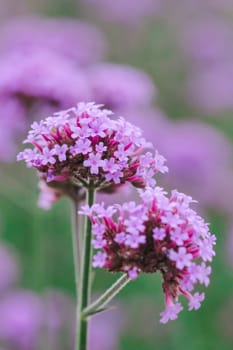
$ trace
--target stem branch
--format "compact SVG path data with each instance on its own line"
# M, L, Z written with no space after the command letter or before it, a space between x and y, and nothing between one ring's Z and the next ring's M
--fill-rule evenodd
M86 317L89 315L96 313L112 300L129 282L130 280L126 274L125 274L119 278L107 291L83 311L83 316Z

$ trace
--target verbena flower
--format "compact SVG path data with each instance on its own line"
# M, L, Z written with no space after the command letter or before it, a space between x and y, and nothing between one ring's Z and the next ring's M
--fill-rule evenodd
M70 181L78 186L88 186L90 182L97 188L101 189L106 187L119 185L128 182L132 183L135 187L143 187L155 184L154 175L158 172L166 172L168 168L164 165L165 159L156 151L154 155L152 152L143 152L146 148L151 147L144 139L140 129L133 125L125 121L122 117L117 120L111 120L109 117L113 112L100 108L103 106L92 103L79 103L76 107L57 113L39 122L34 122L32 125L25 142L33 144L33 148L27 148L18 155L17 159L25 161L28 167L35 167L47 182L55 181L59 182Z
M119 340L123 331L125 327L125 315L120 305L119 304L117 310L108 310L108 312L100 313L94 317L90 319L90 328L88 338L88 349L93 350L107 350L111 349L115 350L119 348Z
M32 350L36 349L36 345L38 344L38 337L42 334L43 316L43 305L39 296L30 291L24 290L14 290L2 297L0 303L0 341L8 345L11 349L16 348L20 350L32 349Z
M105 53L106 45L104 36L98 28L87 22L75 19L73 20L69 18L55 18L31 16L32 17L23 17L15 18L6 21L1 24L0 43L1 51L5 52L14 51L26 52L31 54L33 50L45 49L58 54L61 56L71 59L80 65L85 65L93 63L102 59Z
M182 36L181 39L190 69L189 70L186 91L188 101L195 109L199 109L204 115L218 117L224 112L232 111L233 105L231 97L233 89L232 79L233 73L232 58L233 60L233 49L232 40L233 34L231 25L225 17L211 15L202 17L191 22L185 33L185 37ZM214 36L215 40L211 40Z
M189 310L198 309L201 302L204 298L204 294L190 293L198 282L208 287L211 268L208 264L215 254L213 247L215 243L215 236L210 234L208 226L204 221L189 205L193 202L192 198L174 190L169 198L165 191L159 187L152 188L148 187L144 190L139 190L141 198L141 203L130 202L105 208L103 203L94 205L90 208L86 205L79 213L88 215L93 223L93 248L99 249L93 258L93 266L103 268L113 272L126 272L130 279L134 279L141 273L153 273L160 271L163 280L162 285L165 296L166 309L161 314L161 322L165 323L170 319L175 319L182 308L177 298L182 294L189 299Z
M72 61L63 56L47 50L38 49L28 54L16 51L8 53L2 56L0 60L0 101L1 119L0 142L0 160L6 161L10 161L15 158L16 150L16 142L22 133L33 118L36 119L44 113L48 114L67 107L74 104L77 100L90 99L90 91L86 77L82 70Z
M36 119L45 113L45 115L66 108L80 100L87 100L92 99L87 78L80 66L92 64L103 58L105 51L105 40L103 35L95 26L83 21L74 20L66 18L56 19L32 16L28 17L15 18L2 22L0 26L0 50L1 54L0 65L0 99L1 119L0 142L0 161L12 161L15 157L17 147L16 142L32 118Z
M232 57L229 61L212 65L206 68L195 71L191 74L186 88L187 94L190 104L194 106L204 113L217 116L224 112L232 111L233 109L232 95L233 91L233 70Z
M90 67L87 71L88 82L90 83L90 87L95 101L105 104L108 108L120 110L132 108L138 109L139 106L144 106L150 104L157 92L154 84L150 77L144 72L128 65L108 63L102 63Z
M145 138L150 142L156 141L156 145L160 151L166 158L169 165L169 173L160 179L160 183L163 187L171 189L178 188L184 193L188 193L199 201L198 207L204 209L209 207L228 214L231 209L232 188L228 185L232 175L233 157L231 144L224 134L219 130L205 123L195 120L172 122L159 111L144 110L142 111L138 110L134 112L127 110L127 118L130 122L134 121L139 127L143 127Z
M170 188L177 187L183 191L188 192L199 201L199 206L203 208L213 208L225 212L229 212L232 195L232 189L227 186L232 173L232 148L231 144L224 134L215 128L204 123L190 120L171 124L169 128L161 129L161 134L158 140L157 145L168 161L170 172L164 179L163 183L165 187L170 186Z
M14 250L9 246L1 243L0 248L0 257L1 261L0 270L0 293L2 294L13 287L18 281L20 274L20 265L16 254Z
M78 68L74 62L52 51L44 49L35 49L29 54L17 51L6 53L1 57L0 78L0 96L14 97L35 115L35 110L42 110L43 104L50 111L55 109L66 108L80 99L82 100L90 96L90 92L86 77L82 70Z
M24 107L17 98L11 96L5 97L7 96L0 96L0 113L1 117L0 140L0 161L8 162L15 158L16 141L18 137L23 131L25 127L26 122L25 121L25 109Z
M107 0L82 0L85 6L89 5L90 9L95 11L95 15L99 15L104 21L111 22L116 22L121 23L128 26L131 25L139 25L147 19L156 15L160 13L160 9L162 2L159 0L143 0L145 1L134 0L133 2L130 0L121 0L112 2Z
M207 68L216 64L229 62L232 58L233 53L232 36L232 30L231 26L227 21L225 17L224 19L220 16L204 16L204 18L192 21L189 24L180 39L181 39L184 52L194 69L199 68ZM214 36L215 40L211 40Z

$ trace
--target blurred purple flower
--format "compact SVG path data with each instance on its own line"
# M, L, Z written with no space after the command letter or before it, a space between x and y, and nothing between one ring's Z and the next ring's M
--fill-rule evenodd
M25 116L26 111L22 103L15 97L0 97L0 114L1 118L0 139L0 161L6 162L13 159L15 155L15 151L16 147L15 143L19 136L23 132L26 123Z
M233 110L233 61L228 63L218 64L198 71L194 71L190 77L190 81L188 82L187 93L188 98L191 104L197 108L201 109L204 113L213 114L219 113L225 111Z
M116 1L102 0L81 0L85 5L89 5L89 7L92 11L94 8L95 15L97 14L104 20L108 22L119 22L128 25L132 25L139 24L145 20L152 17L160 12L160 7L163 1L159 0L120 0Z
M63 292L59 290L48 290L43 296L44 307L43 330L43 342L49 350L68 349L72 350L74 345L75 333L75 304L73 299Z
M72 350L74 345L75 333L75 301L63 292L58 290L50 290L39 296L30 291L22 290L16 290L7 294L0 299L0 342L11 349L24 350L32 350L37 349L39 345L44 346L50 350ZM122 321L120 312L113 310L97 316L90 322L89 345L89 350L113 350L117 349L119 333L122 327Z
M159 179L160 183L171 188L178 188L183 191L189 193L200 201L204 207L211 207L223 210L229 213L231 206L231 200L233 193L229 184L232 174L233 163L232 150L232 145L221 132L207 124L196 121L188 121L172 122L158 110L138 110L127 114L129 121L136 123L144 132L145 137L156 145L161 152L166 157L170 172Z
M65 108L71 104L75 103L79 100L85 99L90 95L85 75L70 61L52 52L41 50L35 50L29 55L17 52L3 56L0 62L1 71L0 80L0 95L17 97L21 101L27 106L31 105L34 99L42 104L44 102L53 106Z
M221 14L230 10L233 8L232 0L176 0L178 1L170 0L164 0L164 10L163 15L168 13L174 17L181 19L179 20L194 18L204 14L208 15L215 12Z
M36 119L43 113L50 113L58 109L62 109L74 104L79 100L85 100L90 98L90 90L84 73L71 61L52 52L41 50L35 50L29 54L16 52L3 56L0 60L0 100L1 122L2 124L0 132L2 138L0 138L0 160L11 160L11 157L15 155L15 140L19 138L20 134L28 123L27 119Z
M0 244L0 262L1 260L0 269L0 292L3 292L10 287L11 287L17 282L19 275L19 263L15 254L14 250L12 249L8 246L4 244Z
M57 350L61 349L72 350L74 345L75 333L75 303L73 299L67 296L64 292L57 290L49 290L44 296L45 313L44 316L44 327L45 335L44 342L49 350ZM112 310L96 316L90 320L89 341L88 349L93 350L116 350L119 339L119 334L122 328L122 313L118 310Z
M19 51L30 55L34 49L45 49L74 60L79 64L89 64L98 61L104 56L105 48L105 41L101 32L93 25L86 22L75 19L61 18L59 19L38 17L26 17L14 18L3 23L1 27L0 36L0 50L5 51Z
M201 20L196 20L186 25L186 30L184 31L184 35L181 36L182 44L187 55L191 60L192 63L199 65L202 69L205 64L207 68L211 64L219 63L224 61L228 61L233 59L233 30L226 20L222 20L218 17L212 17L206 16Z
M226 11L233 8L232 4L233 5L231 0L200 0L194 1L196 0L189 0L193 2L193 6L198 5L199 3L199 8L204 8L207 10L226 10Z
M45 210L47 210L51 209L52 205L59 200L62 195L63 195L62 191L57 190L59 189L53 188L48 186L45 181L41 180L40 180L38 184L38 186L40 190L38 200L37 202L38 206L39 207Z
M208 125L199 122L189 121L181 122L171 125L170 129L164 130L163 135L160 140L158 146L167 158L170 170L170 174L166 175L165 181L171 186L180 188L182 190L189 190L190 194L194 196L201 202L203 206L211 207L229 211L229 205L231 202L232 192L229 188L228 181L232 172L232 149L230 144L221 132Z
M62 291L53 289L55 290L49 290L44 293L43 297L45 308L45 315L46 313L45 322L49 329L54 329L58 330L61 326L64 322L63 326L67 325L69 329L69 326L66 321L69 320L70 326L74 324L75 318L74 304L74 300Z
M199 109L203 112L209 114L215 114L219 112L233 110L233 104L232 100L233 88L233 30L230 23L224 18L220 16L214 16L206 15L200 19L197 19L186 25L186 29L181 37L183 48L187 56L191 63L187 78L186 95L191 105L195 108Z
M90 321L90 327L88 341L88 350L119 350L119 337L122 330L124 326L124 322L122 312L118 310L114 309L115 310L109 310L101 314L95 315Z
M148 141L155 145L159 145L164 138L164 133L171 128L171 122L164 113L163 111L158 108L152 108L149 106L145 106L144 108L140 108L127 110L127 118L131 123L134 123L140 127ZM124 115L126 112L120 110L120 113Z
M0 42L0 50L2 54L0 60L0 106L2 127L0 133L0 160L9 161L15 154L15 141L23 130L29 118L36 119L44 113L51 113L58 109L63 109L76 103L80 100L88 100L92 97L86 77L78 65L92 63L103 57L105 43L102 34L93 26L81 21L66 19L54 19L34 17L15 18L5 22L1 25Z
M151 103L157 92L153 82L149 76L144 72L131 66L111 63L105 63L93 66L88 71L88 80L92 89L93 98L98 103L102 103L110 108L119 110L120 109L126 109L138 106L143 106Z
M19 291L14 291L8 294L0 300L0 340L11 348L17 348L17 350L31 350L36 349L39 334L42 324L42 320L43 312L41 300L37 295L29 291L23 290L17 290Z

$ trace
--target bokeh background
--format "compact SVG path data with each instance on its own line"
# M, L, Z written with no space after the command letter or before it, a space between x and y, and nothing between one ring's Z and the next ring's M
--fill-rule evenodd
M115 303L117 308L92 319L89 340L89 350L166 350L216 350L230 350L233 346L233 131L233 0L45 0L0 0L0 212L0 350L71 350L73 346L75 289L70 228L70 204L67 198L60 198L39 183L35 172L14 161L30 124L54 111L69 107L80 101L94 101L102 103L141 127L145 135L166 158L170 173L158 180L159 185L184 191L198 200L197 209L211 223L211 231L217 235L216 256L214 260L212 277L202 308L195 312L183 311L178 320L165 325L159 325L159 316L164 304L160 275L141 276L122 291ZM95 296L107 288L117 277L102 271L96 271L94 284ZM109 203L134 198L134 193L124 192L115 197L111 195L103 198Z

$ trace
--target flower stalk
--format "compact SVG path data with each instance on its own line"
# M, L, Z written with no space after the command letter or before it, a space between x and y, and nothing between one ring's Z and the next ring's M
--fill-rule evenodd
M83 252L82 256L81 269L81 273L79 283L78 293L77 318L77 327L76 350L86 350L87 344L88 321L83 315L83 311L88 305L90 297L91 287L91 271L92 249L91 241L92 235L92 224L90 219L86 217L84 234L82 248ZM93 185L91 181L87 189L87 203L90 207L94 204L95 190Z

